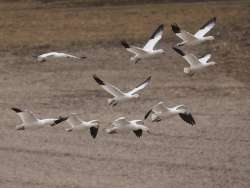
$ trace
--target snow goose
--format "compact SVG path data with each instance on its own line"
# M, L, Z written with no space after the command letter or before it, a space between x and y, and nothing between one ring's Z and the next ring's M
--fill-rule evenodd
M85 56L81 57L74 56L69 54L56 52L49 52L38 56L37 59L38 62L44 62L48 60L48 59L52 59L67 58L78 59L82 59L86 58Z
M108 99L108 104L113 106L117 105L119 101L125 101L136 98L140 97L138 96L140 95L136 93L138 92L146 87L149 83L151 79L151 76L149 77L143 82L133 89L126 93L123 92L118 88L106 82L105 82L95 75L93 75L93 77L98 84L107 92L113 96L113 98Z
M154 49L155 45L159 42L162 37L164 28L164 26L162 23L154 32L144 47L142 48L134 46L130 46L125 40L122 40L121 43L129 52L134 54L134 56L129 59L134 62L137 63L142 59L144 59L156 56L164 53L164 50L162 49Z
M194 34L194 35L184 30L180 29L180 27L176 24L171 24L173 32L181 39L184 41L182 42L177 44L177 46L181 46L185 45L192 46L197 45L206 41L212 40L216 39L212 36L204 36L215 26L216 22L216 17L213 17L199 29L199 31Z
M22 121L22 124L16 126L16 129L19 130L24 130L24 129L33 127L35 128L42 127L50 125L50 126L54 126L66 120L67 120L68 117L61 117L61 116L58 118L40 119L39 119L31 112L27 110L24 111L18 108L11 108L12 110L16 112L19 117Z
M99 121L97 120L85 121L81 120L77 114L71 114L67 120L66 122L71 126L70 128L66 129L67 132L76 131L84 130L88 130L90 131L90 135L95 139L98 133L99 125Z
M145 126L144 127L144 122L141 120L133 120L129 121L124 117L120 117L115 120L114 119L113 124L112 122L113 127L109 129L106 129L106 131L108 134L123 133L128 133L132 130L137 137L141 137L143 132L145 132L150 133L149 128Z
M204 55L204 56L198 59L195 55L191 54L192 53L187 54L180 49L178 48L173 47L173 49L185 59L190 66L184 68L184 73L188 74L192 76L196 71L202 70L207 67L213 65L217 64L216 63L212 61L208 62L208 61L211 57L211 54Z
M153 107L153 108L149 110L146 114L144 118L146 120L151 113L151 121L154 122L159 122L165 118L166 118L173 115L178 115L186 122L192 125L195 125L195 121L192 115L189 111L185 105L179 105L172 107L167 107L164 102L160 102L154 106Z

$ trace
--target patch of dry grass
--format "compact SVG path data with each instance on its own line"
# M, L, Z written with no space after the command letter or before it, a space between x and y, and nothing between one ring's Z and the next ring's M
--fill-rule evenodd
M25 9L21 3L16 3L12 6L12 10L1 11L0 20L0 45L1 51L8 51L18 53L20 49L22 54L24 49L28 49L34 51L41 49L49 49L75 47L80 47L88 44L99 43L103 44L110 42L118 44L120 39L124 38L134 41L139 41L146 38L150 33L158 24L163 23L166 25L166 32L165 39L169 39L173 37L170 27L171 23L176 22L186 29L194 32L203 22L213 16L217 16L219 24L215 31L215 33L222 29L226 31L229 29L224 27L243 27L242 22L248 23L249 3L227 3L203 3L179 4L151 4L132 6L110 7L98 8L94 7L90 8L79 7L71 8L57 8L43 7L38 4L36 8L28 9L28 3Z
M125 6L87 7L83 6L67 8L65 7L57 7L31 0L26 3L14 2L1 2L0 27L0 55L5 56L11 55L22 57L38 54L52 50L71 52L79 51L79 49L103 47L120 46L120 40L125 39L134 44L141 43L145 41L158 24L163 23L165 26L164 42L170 44L177 40L171 30L170 24L176 22L183 28L191 32L195 32L204 22L214 15L218 18L218 23L211 33L216 36L216 42L202 46L200 52L210 52L214 54L215 60L221 64L217 70L221 71L223 69L229 75L246 82L249 80L248 72L250 69L248 62L250 58L249 53L250 39L249 41L250 21L249 15L250 7L250 1L227 2L185 3L151 4Z

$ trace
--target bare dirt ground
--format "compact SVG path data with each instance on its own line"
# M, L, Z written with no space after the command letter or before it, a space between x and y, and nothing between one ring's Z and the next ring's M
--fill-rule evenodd
M170 187L179 188L250 188L250 75L249 56L250 44L249 36L250 24L249 16L250 2L237 2L146 5L94 8L75 7L71 8L54 8L33 4L1 3L0 26L0 88L1 115L0 126L0 187L6 188L17 187L33 188L42 187L75 188L82 187L95 188L128 187L145 188L157 187L162 188ZM185 64L182 58L175 54L171 47L177 40L170 30L170 23L177 22L187 30L194 31L212 16L217 16L218 24L211 33L217 37L215 41L196 48L186 49L200 55L210 51L218 64L204 72L190 77L184 75L183 70ZM139 139L132 134L126 135L106 135L103 129L110 126L110 122L121 115L133 119L142 119L146 111L161 99L170 105L185 104L191 108L197 123L194 127L187 125L178 117L156 124L145 122L155 135L145 135ZM14 126L21 122L10 108L14 106L31 110L40 117L50 117L68 114L72 112L82 113L82 118L87 120L98 119L102 121L102 127L95 141L86 132L70 133L64 132L65 123L54 128L47 128L36 130L16 131ZM124 38L135 45L142 45L150 33L160 22L166 25L165 37L158 47L168 50L165 55L156 59L146 60L136 65L129 62L129 55L118 42ZM150 86L143 91L140 98L134 102L122 103L113 108L107 105L108 95L91 79L94 73L125 90L135 86L151 74L152 80ZM32 55L46 52L51 50L69 52L78 55L86 55L88 58L82 62L60 61L52 61L40 64L32 60Z

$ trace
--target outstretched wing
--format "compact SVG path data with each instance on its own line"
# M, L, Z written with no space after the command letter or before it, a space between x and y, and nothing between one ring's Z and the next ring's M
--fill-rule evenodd
M10 108L14 111L15 111L22 121L24 123L29 123L36 122L38 120L32 112L26 110L24 111L20 110L22 109L16 108Z
M141 120L131 120L131 123L140 124L140 125L144 125L144 122Z
M184 30L180 29L180 28L177 24L173 24L171 25L172 29L172 30L176 35L177 36L185 42L192 41L192 40L196 40L197 38L192 34Z
M47 52L49 53L45 53L38 56L38 58L47 58L56 56L58 53L56 52Z
M145 50L135 46L131 46L124 40L122 40L121 43L126 49L128 51L136 55L140 55L147 54L147 52Z
M147 119L150 114L154 113L158 115L161 114L166 111L166 106L165 108L164 102L159 102L159 103L152 107L152 109L151 109L145 114L144 119Z
M93 138L97 138L96 137L98 133L98 127L90 127L90 133Z
M196 64L200 64L199 60L195 55L191 54L186 54L185 52L178 48L174 47L172 48L185 59L191 66Z
M145 121L148 117L153 111L151 108L145 115L144 118Z
M179 110L187 110L187 107L184 105L179 105L174 107L176 108L174 109Z
M153 107L153 111L158 114L160 114L164 112L165 110L166 112L166 107L164 102L160 102Z
M108 134L116 134L117 132L117 127L111 127L113 128L105 129Z
M149 51L153 51L153 50L155 46L159 41L162 37L164 29L164 25L162 24L158 26L158 27L151 36L149 40L144 47L143 50Z
M134 133L138 138L141 137L143 132L142 129L137 129L139 130L133 130Z
M67 123L72 127L74 127L80 125L82 123L80 118L75 114L72 114L72 116L71 114L67 120Z
M124 126L129 124L130 122L124 117L119 117L121 118L117 118L113 123L114 126Z
M145 81L140 84L135 88L127 93L130 95L132 95L145 88L149 83L151 79L151 76L149 76Z
M195 66L193 65L197 65L200 64L199 60L195 55L191 54L187 54L187 55L183 57L189 64Z
M68 54L64 53L62 53L65 57L77 59L82 59L79 57Z
M202 38L203 37L215 26L216 22L216 17L214 17L212 18L200 28L198 32L196 32L194 36L198 38Z
M195 125L196 124L194 119L191 113L180 113L179 116L186 122L192 125Z
M207 54L207 55L202 56L204 57L199 58L199 60L202 64L206 64L211 57L211 54Z
M95 75L93 75L93 77L98 84L106 91L115 97L122 96L124 96L124 93L119 89L112 85L108 83L103 81Z

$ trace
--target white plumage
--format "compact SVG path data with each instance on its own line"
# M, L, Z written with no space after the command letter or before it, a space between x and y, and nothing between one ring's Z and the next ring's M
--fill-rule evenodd
M79 57L64 53L54 52L49 52L41 55L40 54L37 58L37 61L42 62L44 62L50 59L53 59L66 58L79 59L83 59L87 57L82 56L84 57Z
M115 106L119 101L126 101L132 99L137 98L140 96L136 93L138 92L146 87L149 83L151 79L151 77L148 77L144 82L140 84L136 87L128 92L125 93L123 92L118 88L108 83L103 81L98 77L95 75L93 75L93 77L98 84L106 91L114 97L108 100L109 105Z
M144 127L144 122L141 120L133 120L129 121L124 117L120 117L115 120L114 119L113 124L112 122L113 127L109 129L106 129L106 132L110 134L121 133L128 133L132 131L134 132L134 133L137 137L141 137L144 131L145 132L150 133L149 128L145 126Z
M130 52L135 55L129 60L136 62L134 63L136 63L140 61L142 59L150 58L164 53L164 50L160 49L154 49L156 45L160 40L162 38L164 27L162 23L154 32L151 36L150 38L143 48L138 47L134 46L130 46L125 40L121 41L121 44Z
M178 115L186 122L192 125L196 124L195 123L195 121L190 112L185 105L179 105L172 107L167 107L164 102L159 102L159 103L152 107L146 114L144 118L145 119L147 119L151 114L151 121L154 122L158 122L170 116L174 115Z
M208 61L211 57L211 54L208 54L200 58L197 58L194 54L188 53L190 54L186 54L185 52L178 48L173 47L173 49L185 59L189 65L189 67L185 67L184 69L184 73L191 75L192 75L196 72L200 70L202 70L209 66L213 65L217 64L216 63L212 61L208 62Z
M71 114L67 120L66 122L70 125L70 128L68 128L65 130L69 132L73 131L88 130L89 130L92 137L95 138L97 137L100 122L98 120L84 121L76 114Z
M176 24L172 24L172 29L175 34L181 39L184 41L182 42L177 44L177 46L181 46L186 45L190 46L197 45L206 41L213 40L214 40L214 37L212 36L204 36L215 26L216 22L216 18L214 17L211 19L200 28L199 31L194 34L192 34L182 29Z
M18 108L12 108L12 110L16 112L19 117L22 121L22 124L16 126L16 129L19 130L23 130L27 128L35 128L47 126L49 125L52 126L56 125L66 120L67 120L68 117L51 118L45 119L39 119L31 112L27 110L23 111Z

